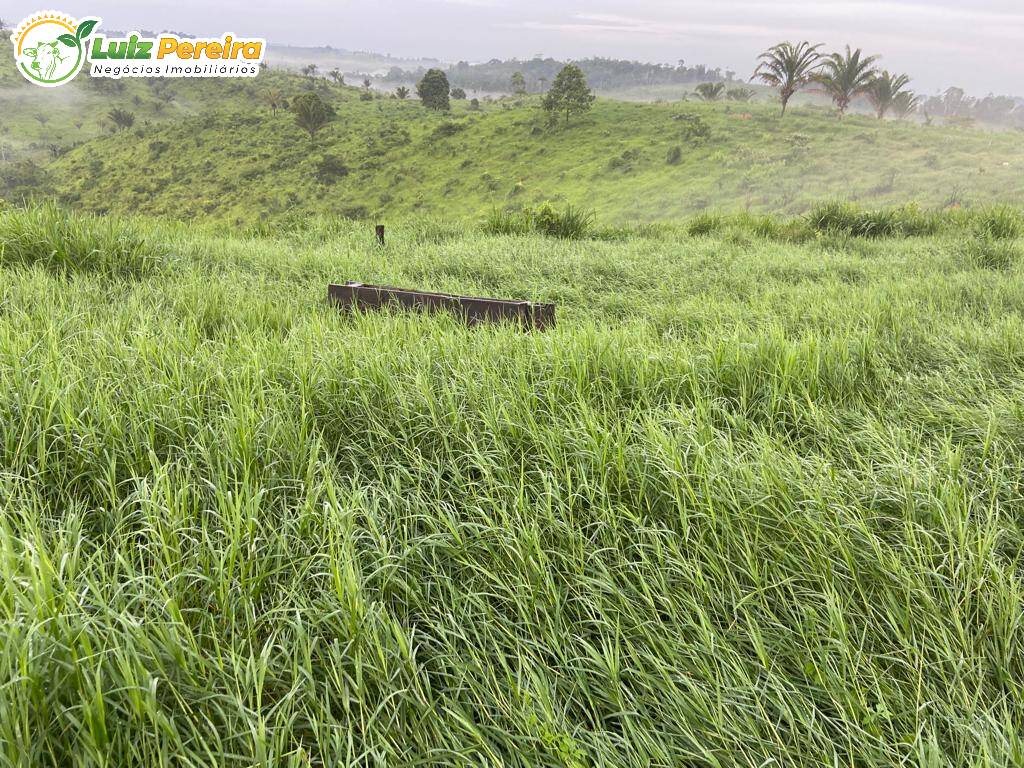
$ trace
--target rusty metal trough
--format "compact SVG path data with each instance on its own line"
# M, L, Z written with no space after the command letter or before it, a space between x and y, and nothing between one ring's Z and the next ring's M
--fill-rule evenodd
M377 310L388 307L393 307L430 312L449 312L462 317L470 326L485 323L510 322L520 325L525 329L542 331L554 326L556 321L554 304L472 297L410 290L385 286L368 285L356 282L349 282L342 285L330 285L328 289L328 300L339 307L352 309Z

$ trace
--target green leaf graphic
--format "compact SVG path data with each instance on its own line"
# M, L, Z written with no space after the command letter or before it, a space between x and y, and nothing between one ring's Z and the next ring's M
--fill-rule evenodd
M70 47L77 47L78 43L78 39L70 34L64 33L66 34L61 34L58 38L59 41Z
M91 33L98 23L98 20L91 19L83 22L77 27L76 34L77 40L82 40Z

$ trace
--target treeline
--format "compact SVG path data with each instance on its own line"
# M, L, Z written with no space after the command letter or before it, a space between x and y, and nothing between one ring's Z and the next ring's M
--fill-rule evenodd
M581 69L592 88L602 91L641 86L682 84L731 80L736 73L702 65L687 66L683 60L676 65L658 64L603 58L590 58L573 62ZM492 60L486 63L473 64L463 61L448 67L445 73L452 85L471 91L508 93L513 75L522 73L527 93L543 93L568 63L551 58L535 58L528 60ZM407 70L394 66L383 78L385 82L394 83L418 82L426 75L427 69Z
M975 122L1015 127L1024 129L1024 99L1007 96L988 95L982 98L977 98L967 95L962 88L954 87L946 90L943 94L931 96L920 103L920 111L927 122L939 117L948 123L969 125Z
M946 124L968 126L977 121L998 125L1024 127L1024 101L1010 97L991 95L981 99L970 97L960 88L948 88L944 94L926 98L910 90L911 79L909 75L890 72L875 66L882 56L865 54L860 48L853 49L848 44L843 52L822 53L822 45L803 41L796 44L787 41L776 45L762 53L752 79L778 91L783 115L791 98L800 90L815 91L830 97L841 118L856 101L868 101L880 120L889 115L899 118L920 114L928 125L938 116Z

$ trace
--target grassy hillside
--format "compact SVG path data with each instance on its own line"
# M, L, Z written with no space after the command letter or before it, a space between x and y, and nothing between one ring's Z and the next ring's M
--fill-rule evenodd
M135 115L137 128L143 130L165 121L178 121L208 110L211 106L226 101L239 105L252 98L246 83L199 80L189 81L91 80L83 75L67 86L57 89L41 89L26 82L15 70L12 59L0 62L0 141L5 147L5 160L31 159L44 162L55 154L50 147L60 153L114 129L107 114L114 108L129 110ZM275 73L264 82L284 81L283 77Z
M1024 261L1018 213L947 216L933 237L865 239L782 224L776 230L738 220L650 230L616 243L485 236L456 224L396 226L381 250L361 225L336 221L272 239L203 235L193 229L74 218L53 210L0 212L0 628L0 763L7 765L414 765L654 766L841 765L1008 766L1024 761L1023 416ZM503 327L469 330L447 317L342 314L323 304L326 282L347 278L558 301L560 326L532 336ZM104 143L127 154L138 142L119 136ZM513 130L516 113L486 117Z
M888 122L855 116L839 121L825 110L805 106L781 119L771 105L640 104L599 101L591 115L574 125L547 128L536 100L485 102L479 113L458 102L451 117L428 112L415 101L361 100L357 90L320 87L337 111L337 118L311 142L286 111L273 116L259 95L275 82L294 94L309 85L277 73L278 81L236 84L203 113L99 138L71 152L52 165L54 188L64 201L86 210L198 217L243 225L312 212L352 217L425 215L467 218L497 207L528 205L549 199L594 208L605 221L666 221L706 208L799 213L824 196L886 205L915 200L928 207L1024 201L1024 146L1016 133L989 133Z

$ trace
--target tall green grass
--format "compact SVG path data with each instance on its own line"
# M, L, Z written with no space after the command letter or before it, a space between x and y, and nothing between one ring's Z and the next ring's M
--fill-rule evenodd
M54 273L67 274L80 272L101 274L112 277L138 278L150 274L165 263L166 255L158 244L152 241L134 224L84 215L67 213L53 203L26 208L0 208L0 266L14 267L35 265Z
M3 260L0 274L0 765L32 765L1015 766L1024 758L1024 673L1021 382L1024 291L1019 262L996 271L962 258L969 228L924 238L752 240L731 227L695 239L680 228L580 246L535 234L514 238L396 224L384 249L358 224L258 240L73 218L60 226L92 229L75 252L104 252L109 232L132 232L181 256L171 270L48 269L46 259ZM444 316L341 314L322 301L326 282L348 279L559 301L559 327L542 335L502 327L469 329ZM4 233L32 231L50 210L6 213Z

